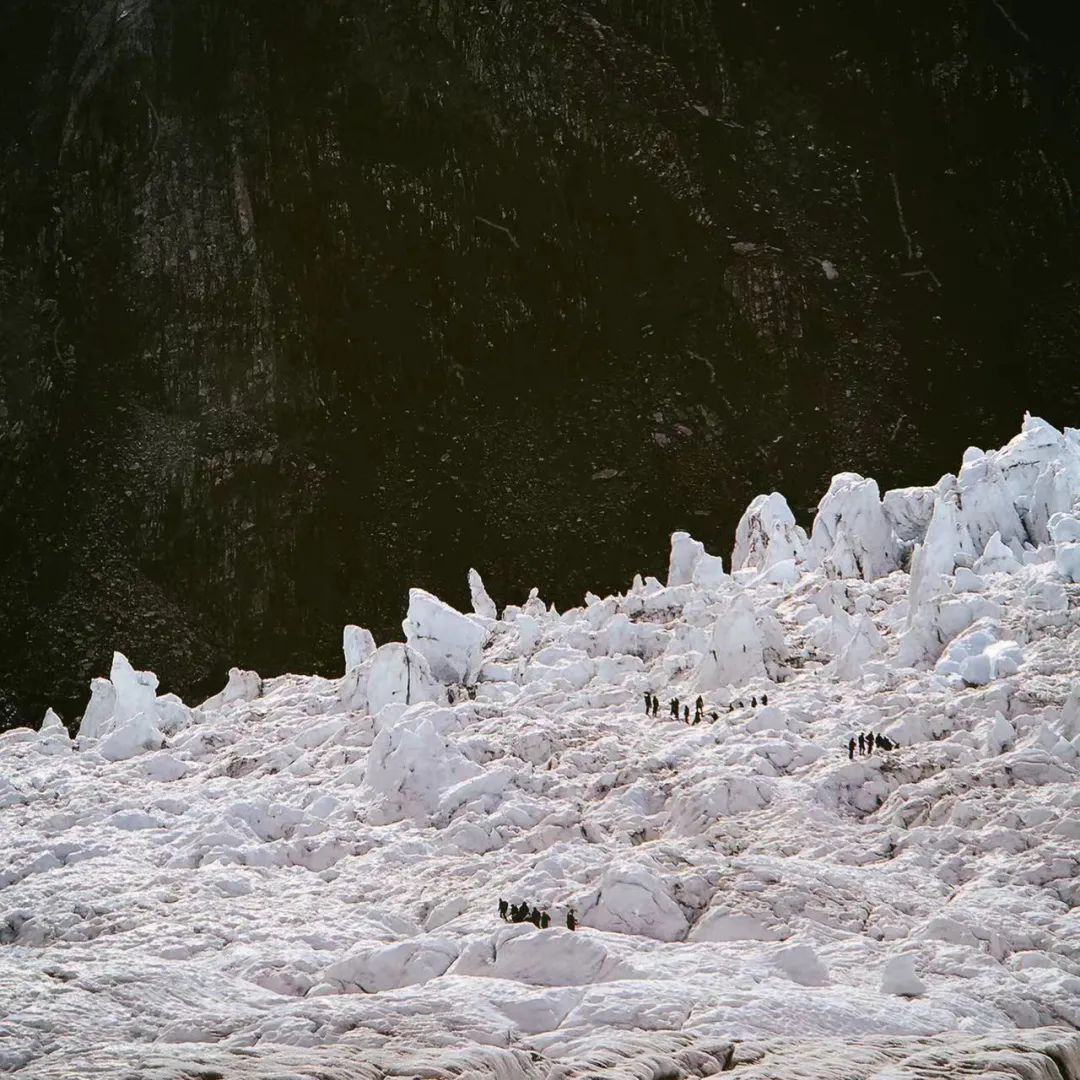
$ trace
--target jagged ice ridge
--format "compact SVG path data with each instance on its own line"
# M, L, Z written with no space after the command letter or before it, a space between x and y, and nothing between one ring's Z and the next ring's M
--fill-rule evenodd
M737 527L731 570L685 532L673 535L667 583L638 577L627 591L559 614L536 595L499 613L475 570L468 575L474 612L462 614L422 590L411 590L402 642L377 645L365 629L346 627L341 679L232 671L222 692L192 709L116 653L109 679L96 679L75 740L50 709L40 728L0 735L0 817L6 842L0 873L0 1069L22 1077L284 1077L480 1076L522 1078L707 1076L727 1068L744 1077L941 1077L955 1074L1080 1079L1080 688L1080 433L1027 417L1021 433L999 452L967 451L959 475L881 495L875 482L847 472L833 479L807 536L779 493L755 498ZM503 924L495 914L499 896L550 909L553 928ZM693 727L669 719L666 700L701 695L720 716ZM848 760L848 737L871 728L902 748ZM648 691L664 702L659 719L643 713ZM581 929L562 928L571 905Z

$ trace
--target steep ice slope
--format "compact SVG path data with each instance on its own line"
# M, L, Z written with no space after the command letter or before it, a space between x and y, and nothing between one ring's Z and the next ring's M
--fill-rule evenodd
M832 483L808 538L777 495L753 503L740 527L734 575L685 534L673 538L671 584L636 579L629 591L559 614L535 596L495 617L479 575L469 575L477 613L465 615L414 589L401 642L371 650L359 630L345 635L349 670L341 680L234 672L222 693L192 710L117 655L109 680L98 680L76 741L49 715L40 729L0 735L0 823L6 843L0 878L0 1068L35 1077L114 1075L121 1064L137 1076L697 1076L730 1066L748 1076L948 1076L956 1072L1080 1078L1080 784L1080 585L1075 584L1080 528L1080 437L1029 418L1022 433L1000 452L969 451L959 476L881 496L873 483L846 473ZM499 897L548 908L552 929L500 922ZM887 734L901 749L848 759L848 738L867 729ZM691 702L701 691L709 714L699 726L669 719L668 698ZM647 691L663 699L659 718L644 715ZM563 928L572 906L580 929Z

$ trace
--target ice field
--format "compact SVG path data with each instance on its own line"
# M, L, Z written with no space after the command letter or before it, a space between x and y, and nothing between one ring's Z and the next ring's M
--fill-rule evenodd
M1031 418L1001 451L968 450L959 471L932 486L886 491L854 473L835 477L807 534L778 493L754 499L740 522L730 560L676 532L667 581L637 578L626 592L559 613L536 595L499 611L471 571L472 613L460 613L419 589L409 595L402 642L377 645L364 629L345 628L343 678L233 672L221 694L190 708L117 653L108 679L97 679L74 740L50 711L39 729L0 734L0 1066L17 1077L252 1078L484 1077L515 1078L739 1076L749 1078L1080 1078L1080 433ZM499 919L499 898L549 911L550 929ZM873 730L900 745L849 758L848 739ZM706 704L701 724L670 718L669 698L693 707L699 693ZM645 694L659 695L659 716L645 715Z

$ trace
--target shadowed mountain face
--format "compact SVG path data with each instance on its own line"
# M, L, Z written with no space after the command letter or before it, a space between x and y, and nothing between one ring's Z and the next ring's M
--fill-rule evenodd
M410 584L464 604L466 569L476 564L498 602L520 601L531 584L561 606L663 568L668 532L685 526L725 554L739 512L758 490L784 490L798 513L815 503L832 472L853 468L889 484L935 481L972 441L1003 442L1029 408L1060 424L1080 419L1075 360L1080 303L1075 196L1080 199L1080 83L1072 5L989 0L803 2L787 0L500 0L319 0L7 0L0 15L0 408L2 591L0 597L0 723L36 718L50 701L72 719L115 646L191 699L218 686L228 665L336 672L345 620L396 637Z

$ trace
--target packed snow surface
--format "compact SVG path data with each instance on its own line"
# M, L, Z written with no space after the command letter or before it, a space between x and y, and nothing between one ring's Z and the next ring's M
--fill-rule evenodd
M960 472L929 487L886 492L852 472L835 477L808 532L777 493L755 498L739 526L730 567L685 532L674 535L666 582L637 578L627 591L559 614L536 595L499 613L475 570L469 573L470 613L413 589L400 642L377 645L361 627L345 628L343 678L232 672L222 692L191 709L117 653L108 679L97 679L75 740L49 711L40 729L0 735L0 1070L28 1077L298 1077L481 1076L523 1078L707 1076L727 1068L748 1077L1080 1076L1080 692L1080 434L1031 418L1002 451L967 451ZM500 920L499 899L547 911L550 928ZM873 730L899 747L849 753L849 740Z

